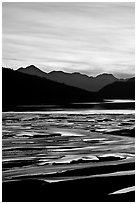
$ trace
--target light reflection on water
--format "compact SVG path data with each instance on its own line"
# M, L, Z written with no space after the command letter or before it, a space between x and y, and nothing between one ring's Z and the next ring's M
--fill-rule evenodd
M67 105L63 107L61 105L55 106L52 107L51 105L50 107L47 105L41 106L27 106L25 107L32 108L30 107L34 108L33 111L28 110L24 112L25 114L29 114L33 113L38 114L135 114L135 100L107 100L103 102L78 103L74 103L70 105ZM24 111L18 112L20 111L12 112L13 111L7 113L17 114L18 113L24 113L22 112ZM5 113L6 115L6 112Z
M47 111L35 111L31 112L33 111L21 112L5 112L2 114L14 114L12 115L24 113L27 115L28 114L34 114L32 113L39 114L84 114L82 115L87 114L85 115L92 114L135 114L135 110L127 110L123 109L117 110L118 109L111 110L105 109L107 110L102 110L98 109L94 110L88 109L79 109L81 110L75 109L70 109L66 110L60 109L61 110Z
M104 102L90 102L76 103L72 103L75 104L95 104L108 103L135 103L135 100L133 100L129 99L131 100L124 99L126 100L122 99L115 99L111 100L109 99L105 99Z
M135 100L130 100L124 99L126 100L122 99L115 99L111 100L107 99L104 101L108 102L117 103L135 103Z

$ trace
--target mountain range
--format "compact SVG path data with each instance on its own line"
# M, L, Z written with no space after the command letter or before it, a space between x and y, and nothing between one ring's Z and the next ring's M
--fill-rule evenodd
M19 106L34 105L59 104L68 104L74 102L96 101L102 100L98 97L96 93L92 93L75 87L73 87L47 79L40 77L22 73L21 72L12 70L7 68L3 68L2 71L2 103L3 111L10 110L8 109L13 110Z
M54 71L47 73L42 71L38 68L33 65L31 65L25 68L19 68L18 70L19 72L31 75L42 77L48 79L71 86L86 90L92 92L96 92L98 91L107 85L120 80L118 80L118 79L111 74L104 73L99 75L95 77L91 76L89 76L79 73L76 72L72 73L68 73L61 71Z
M91 77L78 73L73 73L71 74L60 71L53 71L49 73L45 73L38 68L33 65L24 68L20 68L16 71L6 68L2 68L2 103L3 111L8 110L14 109L15 107L22 106L30 105L63 104L70 104L76 102L88 102L103 101L103 99L135 99L135 77L128 79L118 79L111 74L102 74L95 77Z

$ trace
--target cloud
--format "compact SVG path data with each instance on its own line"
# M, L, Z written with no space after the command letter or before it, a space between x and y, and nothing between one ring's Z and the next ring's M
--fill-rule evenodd
M78 71L91 75L96 75L102 72L114 73L120 76L122 72L130 75L134 74L134 3L56 3L11 3L5 2L3 6L3 66L11 66L16 69L18 67L33 64L38 65L42 70L49 71L55 69L61 69L65 71L71 71L69 72ZM132 66L132 70L128 68Z

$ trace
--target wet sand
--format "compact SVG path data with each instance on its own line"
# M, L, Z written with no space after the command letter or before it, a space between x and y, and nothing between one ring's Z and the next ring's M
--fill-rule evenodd
M135 202L135 197L134 187L135 185L135 157L134 118L131 114L126 116L120 115L98 115L94 116L88 115L70 115L46 115L21 113L21 114L10 113L3 116L3 161L2 166L3 170L2 175L3 182L2 187L2 201L5 202L41 202L69 202L73 201L82 202L128 202ZM68 122L64 122L66 126L62 127L63 120ZM125 130L126 125L129 128ZM122 193L118 193L122 189Z

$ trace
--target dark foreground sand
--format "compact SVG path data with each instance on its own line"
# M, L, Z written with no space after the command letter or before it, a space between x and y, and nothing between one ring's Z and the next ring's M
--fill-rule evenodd
M130 187L135 185L135 175L127 175L125 176L114 176L98 178L79 179L79 180L68 181L52 183L48 183L43 181L34 179L18 181L7 182L3 183L2 194L2 201L5 202L39 202L43 201L48 202L105 202L135 202L135 193L134 191L126 193L114 195L108 195L119 189Z

